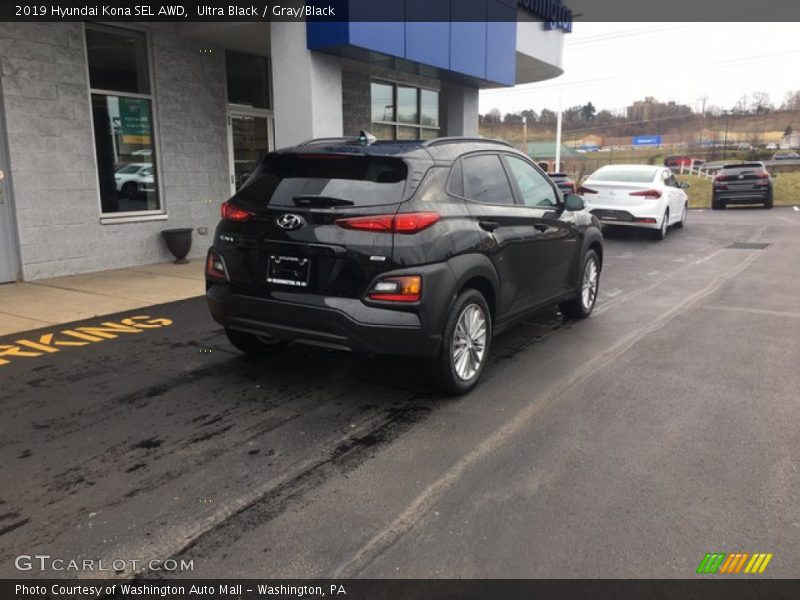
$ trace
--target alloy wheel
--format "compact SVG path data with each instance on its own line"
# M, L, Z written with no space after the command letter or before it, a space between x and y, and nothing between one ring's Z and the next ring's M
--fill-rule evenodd
M479 371L484 359L487 339L487 328L486 317L481 307L475 303L470 303L462 310L453 334L452 353L453 363L456 373L460 379L466 381L471 379Z
M598 275L599 273L596 260L592 257L586 263L583 276L581 296L584 309L589 310L593 305L596 298L598 286Z

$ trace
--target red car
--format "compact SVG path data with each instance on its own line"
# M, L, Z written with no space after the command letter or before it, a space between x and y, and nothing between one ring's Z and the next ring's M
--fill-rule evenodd
M674 169L678 169L682 166L689 167L700 167L704 162L704 160L691 157L687 155L669 155L664 160L664 166Z
M576 184L571 180L567 174L563 173L548 173L549 177L563 193L567 193L576 194Z

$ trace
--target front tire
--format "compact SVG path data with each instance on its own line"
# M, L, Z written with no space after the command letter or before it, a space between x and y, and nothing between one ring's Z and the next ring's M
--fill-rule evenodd
M136 200L139 194L138 190L138 186L133 182L128 181L124 184L121 189L122 195L129 200Z
M240 331L225 328L226 335L231 344L246 355L254 357L271 353L283 348L288 344L285 341L247 333Z
M580 279L580 287L578 291L578 296L559 305L559 309L564 316L570 318L583 319L589 317L595 305L599 288L600 268L599 258L597 254L594 250L589 250L584 257L583 266Z
M459 395L469 392L477 383L488 361L493 330L490 311L483 295L475 289L467 289L457 297L451 309L443 334L441 352L435 363L435 374L438 385L446 394Z
M680 229L684 227L686 222L688 210L688 208L687 204L684 204L681 214L681 217L678 223L675 224L675 227Z
M660 227L658 230L654 230L654 235L656 240L662 240L666 238L667 231L669 224L669 212L668 210L664 213Z

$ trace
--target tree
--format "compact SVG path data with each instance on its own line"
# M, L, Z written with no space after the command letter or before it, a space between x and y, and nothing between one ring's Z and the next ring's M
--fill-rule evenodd
M749 103L747 94L743 94L737 102L734 108L734 112L741 114L745 114L749 112L749 108L750 104Z
M537 118L537 114L535 110L531 109L525 109L520 112L521 116L526 118L528 124L536 122Z
M588 122L594 120L596 112L596 109L592 103L589 102L580 108L580 115L583 120Z
M770 112L774 107L770 101L769 94L765 92L757 92L753 94L753 99L752 104L756 112L759 114Z
M546 108L541 110L539 118L539 122L545 124L553 124L557 121L557 116L555 112Z
M784 130L784 137L790 137L793 133L793 128L791 124L792 123L788 123Z
M506 113L503 119L503 123L514 124L522 124L522 115L518 113Z
M790 110L794 111L800 109L800 91L793 91L787 93L784 101L782 105L781 104L781 109L786 110Z

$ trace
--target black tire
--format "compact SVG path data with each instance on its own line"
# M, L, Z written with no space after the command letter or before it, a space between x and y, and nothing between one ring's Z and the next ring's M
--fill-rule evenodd
M688 215L688 204L685 204L682 210L681 219L673 226L678 229L682 229L685 225L686 220Z
M764 204L765 209L771 209L773 206L773 192L771 188L768 195L768 196Z
M139 193L137 184L129 181L122 186L121 191L122 195L126 198L130 200L134 200L138 197Z
M589 250L584 256L581 270L578 281L577 296L558 305L561 312L565 317L577 319L583 319L590 316L596 303L597 295L599 291L600 270L600 262L597 253L593 250ZM584 302L585 298L583 292L585 277L586 279L587 269L592 261L596 269L596 281L593 295L588 303Z
M260 356L274 352L285 347L287 343L286 341L269 338L265 336L260 336L226 328L225 332L228 339L232 345L245 354L249 356Z
M489 359L493 331L491 316L485 297L479 291L472 289L466 289L459 294L452 306L444 329L439 357L433 361L434 375L438 386L444 393L452 395L461 395L470 391L477 383ZM485 342L480 362L473 375L465 378L459 375L456 365L455 356L457 349L455 342L456 329L463 314L473 306L478 308L482 314L485 326ZM470 348L463 351L472 356Z
M659 241L665 239L669 225L668 226L669 218L669 210L666 210L662 218L662 221L659 229L655 230L652 230L654 238Z
M723 202L713 197L712 202L712 210L723 210L726 208L726 204Z

